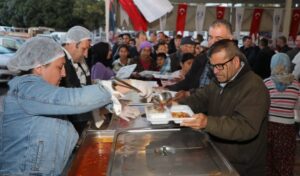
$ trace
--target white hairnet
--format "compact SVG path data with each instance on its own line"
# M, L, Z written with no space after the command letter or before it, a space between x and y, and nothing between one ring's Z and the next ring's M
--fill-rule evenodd
M33 37L25 42L17 51L15 55L13 57L9 62L7 66L9 70L16 72L19 71L27 71L33 68L50 63L55 60L65 55L63 50L61 46L52 39L51 39L47 37Z
M59 40L59 44L61 44L62 45L66 43L66 34L65 34L61 36Z
M75 26L71 28L67 31L66 35L66 39L65 43L77 43L81 41L91 39L91 34L89 30L81 26Z

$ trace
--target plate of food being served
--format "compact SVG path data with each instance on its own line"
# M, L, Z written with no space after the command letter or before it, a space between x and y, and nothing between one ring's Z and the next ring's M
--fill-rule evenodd
M176 123L182 123L183 120L190 120L194 119L193 117L194 113L189 106L185 105L173 105L170 109L170 114L171 120L172 120Z

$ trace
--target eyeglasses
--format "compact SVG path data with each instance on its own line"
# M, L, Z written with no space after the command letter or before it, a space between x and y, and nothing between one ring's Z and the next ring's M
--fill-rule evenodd
M218 70L223 70L225 65L231 61L236 57L234 55L232 58L227 61L223 63L217 64L213 64L209 63L210 70L211 68L213 70L215 68Z

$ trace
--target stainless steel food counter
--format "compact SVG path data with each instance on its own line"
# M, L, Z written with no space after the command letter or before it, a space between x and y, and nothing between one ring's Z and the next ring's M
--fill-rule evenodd
M141 175L146 176L158 175L162 176L169 175L179 176L196 175L237 175L235 171L228 162L215 147L210 141L205 133L185 128L175 128L171 129L147 129L127 130L120 132L115 135L107 175L116 176L122 175L127 176L137 176Z
M127 176L132 176L175 175L206 175L210 176L228 175L233 176L238 174L230 164L218 150L209 139L207 134L187 128L181 128L177 125L172 124L164 125L152 125L143 117L139 117L129 122L116 117L112 117L108 126L105 130L88 130L79 149L73 157L73 160L67 170L68 175L81 175L94 176L105 175L118 176L122 175Z

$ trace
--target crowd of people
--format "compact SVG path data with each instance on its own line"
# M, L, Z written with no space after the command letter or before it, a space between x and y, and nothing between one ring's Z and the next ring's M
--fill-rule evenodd
M127 33L120 34L116 43L99 42L91 46L90 31L83 27L79 26L72 27L67 33L65 42L60 46L49 39L37 37L30 40L18 50L16 56L8 65L9 69L20 71L20 75L9 82L10 87L4 102L4 111L1 118L0 139L0 174L22 175L27 174L49 174L60 175L75 145L78 138L92 119L91 109L101 107L106 107L111 110L114 103L113 97L107 87L95 80L111 80L122 67L133 64L137 65L131 78L149 80L138 74L143 71L154 71L172 76L168 79L159 81L163 89L177 92L172 104L188 104L194 112L194 120L185 121L180 125L206 131L216 145L234 167L240 175L268 175L272 176L281 175L293 175L293 170L295 155L297 130L294 118L296 109L300 109L300 105L298 101L300 94L300 32L295 40L296 48L287 47L285 36L278 37L276 48L271 48L267 38L260 38L258 46L253 43L251 38L247 36L243 38L243 46L239 48L233 36L231 24L224 20L216 20L209 26L207 42L199 34L196 39L190 36L177 35L172 38L161 32L152 32L148 41L146 33L138 31L134 37Z

